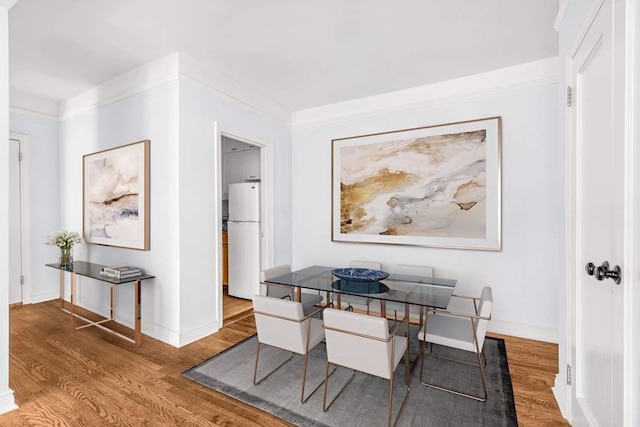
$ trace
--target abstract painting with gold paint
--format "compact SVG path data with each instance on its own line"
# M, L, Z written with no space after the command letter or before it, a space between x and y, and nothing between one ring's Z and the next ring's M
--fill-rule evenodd
M345 138L333 140L333 240L341 241L404 244L473 249L500 250L500 117Z

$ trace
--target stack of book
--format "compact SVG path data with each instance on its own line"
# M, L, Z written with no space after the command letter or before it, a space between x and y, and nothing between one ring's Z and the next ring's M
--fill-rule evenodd
M141 275L142 271L138 268L134 267L129 267L125 266L123 267L106 267L102 268L100 274L107 277L118 279L122 279L129 278Z

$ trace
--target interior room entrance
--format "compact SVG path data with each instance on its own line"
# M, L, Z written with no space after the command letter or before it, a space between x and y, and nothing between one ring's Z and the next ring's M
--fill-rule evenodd
M261 168L261 146L225 135L221 135L222 167L222 255L223 309L223 326L245 316L252 308L250 297L259 291L259 272L261 268L261 252L263 233L262 225Z

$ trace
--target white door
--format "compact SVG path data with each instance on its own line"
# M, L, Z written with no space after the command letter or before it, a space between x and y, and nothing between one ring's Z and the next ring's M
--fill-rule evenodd
M572 124L575 149L575 258L570 267L575 269L575 318L573 363L575 367L572 389L573 411L580 411L590 426L622 426L623 414L623 286L615 282L613 267L624 263L624 194L625 182L623 158L624 152L623 116L624 104L615 81L612 0L607 0L602 5L587 33L572 59L570 67L573 91ZM602 266L606 260L610 267ZM588 262L594 265L586 269Z
M9 222L10 226L9 235L9 304L22 303L22 277L23 273L22 266L22 219L21 180L20 141L15 139L9 139L10 150L9 169Z

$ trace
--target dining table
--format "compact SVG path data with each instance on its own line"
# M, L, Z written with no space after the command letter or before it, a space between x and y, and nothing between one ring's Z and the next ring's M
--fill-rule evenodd
M410 340L410 305L421 307L419 321L420 327L426 327L428 316L422 315L432 309L446 309L454 292L458 280L433 277L427 277L392 273L382 280L374 281L366 281L342 279L333 274L337 267L314 265L265 280L263 284L268 285L289 286L293 288L296 301L300 301L303 290L311 290L326 294L326 302L332 301L335 308L341 309L341 295L345 294L357 296L380 301L380 315L386 318L386 302L393 302L405 304L406 330L406 338ZM422 356L422 346L419 346L419 352L413 362L410 361L410 352L408 344L404 359L410 363L411 369L407 369L407 383L416 361Z

